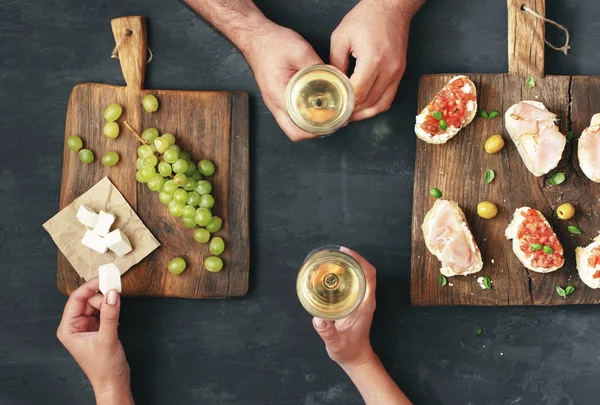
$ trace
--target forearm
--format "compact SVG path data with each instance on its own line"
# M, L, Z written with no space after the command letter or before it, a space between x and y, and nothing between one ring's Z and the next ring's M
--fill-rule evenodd
M426 0L375 0L381 2L382 6L394 8L396 12L401 13L399 14L407 18L408 23L412 18L424 4Z
M130 386L127 382L127 384L121 384L118 386L102 389L98 389L94 388L96 400L97 405L135 405L131 391Z
M193 9L230 40L238 48L247 56L251 49L255 41L269 24L272 24L256 6L251 0L183 0L189 7Z
M358 366L341 366L353 382L359 391L367 405L412 405L411 401L407 398L390 376L385 369L377 356L373 354L370 360Z

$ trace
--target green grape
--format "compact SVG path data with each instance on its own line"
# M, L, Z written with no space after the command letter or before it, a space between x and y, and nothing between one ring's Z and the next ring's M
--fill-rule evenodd
M182 217L182 222L183 220L184 226L188 229L192 229L196 227L196 223L194 218L184 217Z
M172 172L172 168L170 164L166 162L163 161L158 164L158 172L164 177L168 177L170 176Z
M161 153L161 154L166 152L169 148L169 144L167 139L164 139L164 137L159 137L154 140L154 144L156 148L157 152Z
M116 104L112 103L114 104L109 104L104 111L104 112L103 116L105 120L109 122L113 122L115 121L121 116L122 112L122 107L118 104Z
M78 152L83 147L83 143L80 137L78 136L69 136L66 142L67 148L71 150L71 151Z
M193 162L189 161L185 161L188 163L188 168L185 173L187 177L192 177L196 171L197 171L196 166Z
M176 141L174 134L166 133L162 135L163 138L167 140L170 146L173 145L175 145Z
M143 132L141 136L147 142L151 144L153 143L155 139L159 136L159 131L155 128L148 128L143 131Z
M188 205L186 205L183 210L182 213L183 217L194 218L196 213L196 209L192 206Z
M198 208L196 211L195 219L197 224L204 227L210 223L212 219L212 215L211 213L208 209L202 208Z
M225 246L223 239L220 237L215 237L211 240L210 245L210 251L214 256L218 256L222 254L224 252Z
M175 180L169 180L165 182L163 186L162 191L167 193L171 195L178 189L178 185L173 181Z
M110 151L111 152L108 152L104 153L101 159L102 164L106 167L111 167L117 164L119 160L119 156L118 153Z
M212 195L208 194L201 196L200 205L200 207L205 208L211 208L214 206L215 202L214 198Z
M184 204L176 202L177 201L173 200L168 204L168 210L170 214L174 217L181 217L184 206Z
M94 154L91 150L87 149L81 149L79 152L79 158L81 162L85 164L89 164L93 162L95 157L94 158Z
M110 139L115 139L119 136L120 130L118 123L114 122L108 122L104 125L103 132L104 136L105 136Z
M200 203L201 198L200 195L193 191L188 193L188 199L187 204L196 207L194 206L198 206Z
M143 109L144 108L147 112L151 113L157 111L159 107L159 103L157 98L153 95L149 94L145 94L142 100Z
M193 238L199 243L206 243L209 241L210 237L210 232L203 228L199 228L194 231Z
M217 216L213 216L211 222L207 225L206 226L206 230L211 233L215 233L219 231L220 230L222 226L222 222L223 222L221 218Z
M146 158L153 155L154 153L149 145L142 145L138 147L137 152L138 156L144 158Z
M168 149L163 155L163 158L165 162L173 164L174 163L179 159L179 153L175 150Z
M189 153L186 151L180 151L180 158L185 160L187 161L191 161L191 157Z
M198 194L202 195L209 194L212 190L212 184L209 182L205 180L201 180L200 182L199 180L197 187L193 190L196 191Z
M158 164L158 159L155 155L151 155L151 156L145 158L144 161L144 165L154 167Z
M197 181L198 181L202 180L202 176L200 172L197 170L196 170L193 175L192 178Z
M188 194L185 190L181 189L179 189L175 191L173 195L175 201L179 203L185 204L187 202L188 198Z
M160 191L163 186L165 181L163 177L159 174L157 172L148 182L148 188L153 191Z
M154 146L154 142L153 142L149 145L153 153L157 153L157 150L155 144Z
M187 178L186 182L183 187L185 190L190 191L194 190L197 186L197 181L192 178Z
M136 169L138 170L142 167L144 166L144 158L140 157L139 156L136 162Z
M181 154L181 149L176 145L174 144L169 146L169 150L173 150L177 152L179 154ZM165 135L167 135L166 133Z
M213 175L215 171L215 167L214 163L209 160L201 160L198 164L198 169L202 175L207 176L211 176Z
M175 275L179 275L180 274L185 270L187 265L184 259L180 258L173 258L168 264L168 270L171 274Z
M173 197L172 194L170 194L164 191L161 191L159 194L159 201L163 204L167 205L168 204L172 201Z
M139 171L137 171L136 174L136 178L137 182L141 183L145 183L147 182L143 180Z
M223 266L223 262L221 258L213 256L209 257L204 260L204 267L210 272L219 272L222 270Z
M173 165L172 167L174 172L179 174L180 173L185 173L188 167L188 162L182 159L178 159Z
M140 177L144 182L148 182L149 181L153 178L156 173L155 169L153 167L145 166L139 170L140 176Z
M176 174L173 179L175 183L179 186L181 186L185 185L187 181L187 177L182 173L178 173L180 174Z

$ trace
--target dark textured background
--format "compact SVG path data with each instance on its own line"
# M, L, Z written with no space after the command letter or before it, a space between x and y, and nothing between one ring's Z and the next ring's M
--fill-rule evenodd
M175 0L79 1L0 0L0 388L0 404L93 404L92 390L83 373L56 339L55 332L65 300L55 287L56 247L40 225L58 210L65 110L71 88L81 82L123 83L118 62L108 58L114 43L108 21L115 16L141 14L148 18L149 40L156 59L149 65L146 88L244 90L251 94L251 227L252 245L251 288L247 298L224 301L192 301L168 299L132 299L124 301L120 332L132 369L134 395L139 404L360 404L360 397L342 371L327 358L322 343L294 295L295 274L306 253L318 245L337 242L360 250L378 269L378 307L372 335L374 346L393 377L417 404L598 404L600 396L600 327L597 307L531 308L411 308L409 300L410 221L415 138L412 128L415 112L417 80L424 73L455 72L503 72L507 70L506 1L430 0L413 21L407 71L392 110L371 120L350 125L331 138L293 144L284 137L262 101L249 67L236 49ZM600 75L599 3L593 0L548 0L548 15L570 27L573 50L568 57L548 49L546 73ZM269 17L302 33L326 58L330 33L355 2L343 0L257 1ZM563 39L551 28L548 36L558 42ZM485 328L482 337L475 334L477 327Z

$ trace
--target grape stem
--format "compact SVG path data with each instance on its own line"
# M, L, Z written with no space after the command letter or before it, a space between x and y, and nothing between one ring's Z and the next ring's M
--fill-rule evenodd
M148 144L133 127L126 121L123 122L123 123L133 134L137 139L140 142L145 145L149 145Z

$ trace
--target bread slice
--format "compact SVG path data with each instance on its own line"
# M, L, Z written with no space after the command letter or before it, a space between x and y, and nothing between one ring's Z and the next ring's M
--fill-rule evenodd
M592 254L592 250L596 248L600 248L600 235L595 238L591 244L586 247L577 247L575 251L578 274L584 283L591 288L596 289L600 288L600 278L594 278L594 276L600 269L599 267L592 268L588 263L589 259Z

